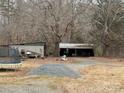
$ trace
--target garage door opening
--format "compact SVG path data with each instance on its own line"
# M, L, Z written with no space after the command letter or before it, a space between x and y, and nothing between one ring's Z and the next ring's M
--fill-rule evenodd
M69 57L89 57L94 56L94 52L93 49L71 49L61 48L60 51L60 56L67 55Z
M94 56L94 53L93 44L76 44L64 43L60 43L60 47L59 45L60 49L60 56L67 55L69 57L90 57Z

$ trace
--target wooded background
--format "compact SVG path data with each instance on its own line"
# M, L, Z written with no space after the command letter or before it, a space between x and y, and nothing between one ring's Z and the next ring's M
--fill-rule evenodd
M0 0L0 44L17 44L31 42L37 42L41 41L46 42L47 50L47 55L52 54L57 56L59 52L59 43L61 42L72 43L91 43L95 45L94 48L97 56L116 56L123 57L124 55L124 2L121 0Z

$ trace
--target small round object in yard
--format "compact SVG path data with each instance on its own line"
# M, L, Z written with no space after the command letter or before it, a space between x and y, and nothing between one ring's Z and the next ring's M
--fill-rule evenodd
M63 55L61 58L62 61L67 61L67 59L66 55Z

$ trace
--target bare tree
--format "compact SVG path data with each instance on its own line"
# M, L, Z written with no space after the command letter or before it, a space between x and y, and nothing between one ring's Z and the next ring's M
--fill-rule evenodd
M4 28L4 33L7 32L7 37L9 37L9 43L22 43L27 42L44 41L46 42L48 47L50 47L49 51L47 52L53 52L57 57L59 54L59 43L62 42L89 42L88 31L90 31L91 25L91 16L92 12L90 13L87 11L92 10L91 6L91 2L92 0L49 0L14 0L13 7L14 12L13 13L9 19L9 24L6 25L6 32ZM51 48L52 46L52 50Z
M54 48L55 54L57 57L59 54L59 43L62 42L66 41L67 42L71 42L72 39L74 34L77 33L78 33L79 29L81 26L81 24L79 22L80 19L79 18L80 15L85 14L85 11L90 4L89 0L81 0L82 1L76 0L56 0L58 1L54 0L39 0L29 0L28 2L30 3L29 7L31 11L27 11L30 16L32 16L33 19L35 19L34 22L35 32L37 27L37 31L39 31L46 41L46 42L50 43L51 42ZM79 26L78 24L80 24L80 27ZM85 1L85 3L83 2ZM81 32L81 29L80 30Z
M96 10L96 11L94 15L93 22L94 24L93 25L95 28L93 32L91 33L96 43L101 46L103 50L103 54L106 55L107 55L107 49L110 48L114 48L114 49L118 47L116 46L122 45L124 41L123 39L124 35L123 30L122 32L124 26L123 21L124 23L124 14L122 0L95 0L98 2L94 5Z

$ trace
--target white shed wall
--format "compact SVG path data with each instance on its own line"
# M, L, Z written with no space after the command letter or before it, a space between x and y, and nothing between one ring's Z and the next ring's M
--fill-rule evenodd
M29 51L37 53L41 55L41 57L44 57L44 46L40 46L26 45L11 45L10 47L14 48L18 48L20 53L22 49L26 51Z

